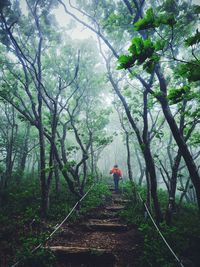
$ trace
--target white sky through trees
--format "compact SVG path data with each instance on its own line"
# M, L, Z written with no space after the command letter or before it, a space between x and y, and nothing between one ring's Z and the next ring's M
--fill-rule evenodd
M54 8L52 12L54 14L57 21L61 27L66 29L66 33L69 34L72 39L81 39L96 38L95 34L85 27L84 27L78 23L76 23L73 19L73 23L72 20L72 18L67 14L65 12L63 6L59 5L57 6L59 7ZM21 8L25 15L27 13L27 9L26 0L19 0ZM75 14L82 19L85 20L85 18L79 14L79 13L73 10L74 15ZM71 1L73 5L74 3L75 5L75 1ZM67 4L68 9L71 10L71 9Z

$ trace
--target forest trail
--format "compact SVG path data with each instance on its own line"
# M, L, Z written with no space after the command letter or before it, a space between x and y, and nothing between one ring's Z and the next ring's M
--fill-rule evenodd
M125 208L127 201L122 194L117 194L112 191L112 194L103 207L99 207L88 213L85 219L74 225L65 224L55 239L48 243L48 246L55 255L59 263L59 267L103 267L101 266L110 267L135 267L138 259L141 253L141 238L136 227L134 226L129 226L123 222L119 216L119 212Z

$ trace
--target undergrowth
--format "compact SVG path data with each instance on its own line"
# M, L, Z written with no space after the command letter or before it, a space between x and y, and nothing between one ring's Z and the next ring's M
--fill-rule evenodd
M23 259L18 266L27 267L56 267L56 261L53 255L50 251L41 248L32 254L31 250L41 243L45 243L45 240L54 229L55 225L63 220L70 211L77 200L67 189L66 183L62 180L61 190L58 194L53 185L50 196L50 208L47 216L47 220L45 221L40 218L40 189L39 182L35 179L24 179L20 185L13 184L1 195L2 203L0 210L0 223L1 227L0 238L0 266L4 266L5 262L8 267L15 261ZM82 217L86 212L102 203L109 191L106 185L102 183L94 186L94 187L81 204L81 209L79 213L75 211L69 218L68 222L75 222L81 214Z
M128 224L136 224L143 238L143 253L138 267L176 267L180 266L163 241L158 233L149 217L145 217L145 209L138 197L136 201L133 193L130 189L130 185L129 182L126 186L126 196L130 201L125 210L121 214L122 218L126 220ZM166 239L173 250L182 262L185 267L198 267L200 260L200 229L199 218L197 210L194 206L184 203L180 210L173 216L173 220L170 226L164 222L160 224L160 229ZM164 214L167 204L167 195L164 191L160 190L158 192L159 200ZM137 188L144 200L146 188Z

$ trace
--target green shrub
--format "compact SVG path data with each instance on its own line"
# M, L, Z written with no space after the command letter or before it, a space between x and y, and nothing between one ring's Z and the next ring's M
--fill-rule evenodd
M173 215L172 225L170 226L163 222L160 226L161 231L171 247L179 258L187 262L187 266L194 267L198 267L200 259L199 250L200 252L200 230L199 217L197 213L197 208L190 204L184 204L180 210L180 211ZM120 215L130 224L135 224L138 226L139 230L143 237L143 243L142 254L139 265L141 267L178 267L179 265L161 238L149 217L145 218L144 215L144 208L141 202L135 201L133 194L129 187L126 192L126 196L130 201L125 210ZM166 192L162 190L158 190L158 195L162 210L165 211L168 201L168 196ZM138 188L138 189L143 199L146 199L146 187Z
M107 196L111 195L111 194L108 187L105 183L102 182L95 185L90 192L86 197L84 200L81 205L81 214L85 214L85 213L93 208L94 208L104 203Z

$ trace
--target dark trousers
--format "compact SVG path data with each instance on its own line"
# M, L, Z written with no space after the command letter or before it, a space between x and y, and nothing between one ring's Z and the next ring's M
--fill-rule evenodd
M119 178L118 177L114 177L114 178L115 192L118 193L119 191Z

